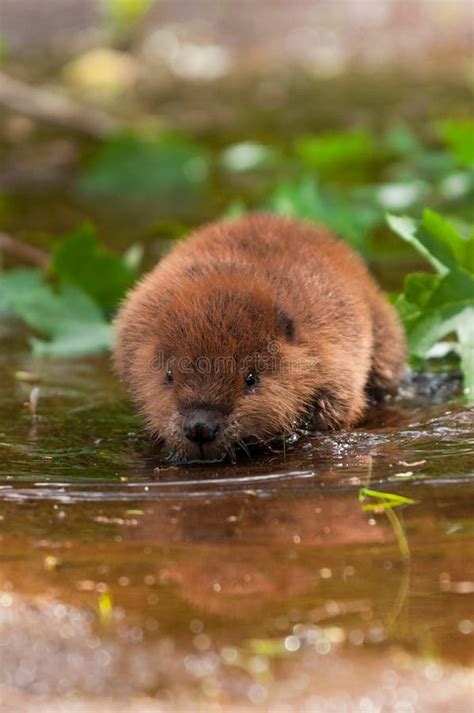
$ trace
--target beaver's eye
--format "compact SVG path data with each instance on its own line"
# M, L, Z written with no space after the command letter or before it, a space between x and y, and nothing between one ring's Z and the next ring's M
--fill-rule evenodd
M173 373L171 368L168 368L167 373L166 371L165 382L167 384L171 384L173 381Z
M258 381L258 377L255 373L251 372L249 372L245 378L245 384L247 389L253 389L256 385Z

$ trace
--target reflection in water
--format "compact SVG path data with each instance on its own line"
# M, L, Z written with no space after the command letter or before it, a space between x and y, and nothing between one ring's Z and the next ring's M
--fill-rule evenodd
M398 404L372 415L372 422L352 433L305 435L284 453L274 452L233 465L193 468L150 465L135 419L122 402L103 360L63 365L33 363L19 350L16 364L0 364L0 699L11 706L18 695L25 710L56 710L50 696L101 695L101 710L122 711L120 698L130 697L129 710L151 710L155 697L179 710L232 710L232 704L285 711L290 703L305 712L401 711L470 710L471 682L464 667L472 662L474 572L469 558L472 547L473 519L471 502L473 414L455 399L448 381L438 381L438 389L409 385ZM396 517L410 552L407 559L394 521L382 511L363 511L357 495L361 487L404 495L415 503L396 507ZM33 384L40 387L38 418L34 420L24 403Z
M58 693L63 685L70 691L107 694L169 691L169 695L201 696L205 701L216 684L228 700L247 701L256 684L264 687L266 700L280 700L283 691L275 683L285 681L291 689L305 670L307 674L300 696L319 695L326 689L310 677L311 669L323 667L331 680L337 669L344 690L364 691L368 679L353 681L363 651L365 666L376 667L380 675L396 670L400 688L424 660L449 688L451 664L466 665L472 660L472 608L469 593L473 591L474 573L468 568L470 518L465 488L404 485L404 491L418 501L401 512L412 553L409 567L402 560L395 535L383 514L363 513L354 492L324 494L315 482L301 493L264 496L252 492L223 496L218 500L202 498L73 503L5 501L3 508L0 583L2 606L1 684L36 693ZM16 676L28 642L37 642L27 657L32 677L24 682ZM468 691L467 679L460 687L456 677L460 707ZM104 596L111 607L110 618L104 610ZM141 662L137 673L132 662Z

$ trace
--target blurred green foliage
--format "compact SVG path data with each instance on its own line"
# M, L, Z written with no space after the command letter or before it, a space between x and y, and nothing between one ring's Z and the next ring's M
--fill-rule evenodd
M108 251L98 243L95 229L89 223L84 225L66 237L56 245L53 252L52 269L60 278L62 282L74 284L82 289L107 314L112 313L118 302L137 279L138 273L120 257Z
M471 225L474 218L474 121L448 119L428 125L422 138L404 123L394 123L378 134L363 128L301 136L280 145L255 141L239 141L217 146L175 132L147 133L136 130L111 137L95 146L77 182L78 192L93 205L106 199L120 215L146 215L146 205L161 206L160 220L150 221L150 232L157 242L154 257L195 224L181 210L191 198L201 208L196 222L221 216L233 217L250 210L267 210L327 225L370 261L382 259L386 265L390 255L402 255L414 265L426 258L433 272L407 274L403 291L395 300L408 335L412 363L419 367L437 341L456 334L467 388L474 392L473 353L473 281L474 239ZM14 270L0 275L0 307L12 309L48 342L33 340L35 352L68 355L90 353L108 348L112 337L109 321L120 299L136 279L144 247L136 244L123 257L108 251L99 243L93 226L86 224L60 241L55 247L46 277L35 271Z
M61 240L54 248L50 265L44 273L39 270L18 269L5 272L0 275L0 309L12 311L44 339L32 338L31 342L35 353L39 355L76 356L100 352L110 348L112 341L112 328L109 323L109 319L121 298L138 277L138 273L129 263L137 258L129 254L123 258L112 253L98 243L94 229L86 224Z
M295 143L295 151L297 156L307 166L316 169L322 174L336 175L343 170L350 170L357 166L367 167L375 158L377 149L373 136L367 131L357 131L323 133L318 136L308 136L297 139Z
M366 202L357 201L354 195L352 202L333 189L322 189L315 179L310 176L305 176L296 183L282 183L277 186L264 207L272 212L306 219L329 226L334 232L347 240L352 246L365 255L369 253L368 237L372 228L382 220L383 213L377 206Z
M447 142L458 161L462 164L470 167L474 167L474 120L446 120L438 123L440 136Z
M135 24L141 21L157 0L102 0L105 24L114 39L120 40L129 33Z
M50 355L61 357L75 357L103 351L112 345L112 328L96 303L80 288L67 284L60 285L55 289L45 282L44 275L34 270L14 270L0 277L0 309L10 309L27 324L33 331L46 339L31 338L31 343L34 353L39 356Z
M148 137L130 133L114 136L103 144L81 178L79 186L84 193L95 196L110 196L122 199L158 199L177 193L183 194L198 190L203 191L207 184L209 165L208 150L186 137L174 134L163 134L157 137Z

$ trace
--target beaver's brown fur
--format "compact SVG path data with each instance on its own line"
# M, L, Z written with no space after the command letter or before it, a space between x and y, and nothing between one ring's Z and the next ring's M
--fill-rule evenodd
M395 390L405 366L405 341L397 316L358 256L345 244L334 238L328 231L293 219L255 213L235 220L226 220L203 227L173 249L128 295L117 317L118 336L114 356L115 368L130 390L152 433L167 444L169 450L190 459L222 457L240 442L266 439L293 431L298 424L311 416L315 429L349 428L362 420L370 395L378 397Z

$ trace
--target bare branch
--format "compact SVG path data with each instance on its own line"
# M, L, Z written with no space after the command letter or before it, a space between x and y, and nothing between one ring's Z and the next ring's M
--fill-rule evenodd
M50 261L50 256L47 252L23 242L19 241L9 235L0 232L0 253L4 252L13 256L23 262L29 263L42 268L46 267Z
M12 78L0 71L0 104L9 109L32 118L75 130L97 138L103 138L120 128L120 123L97 108L86 106L63 95L50 90L34 87Z

